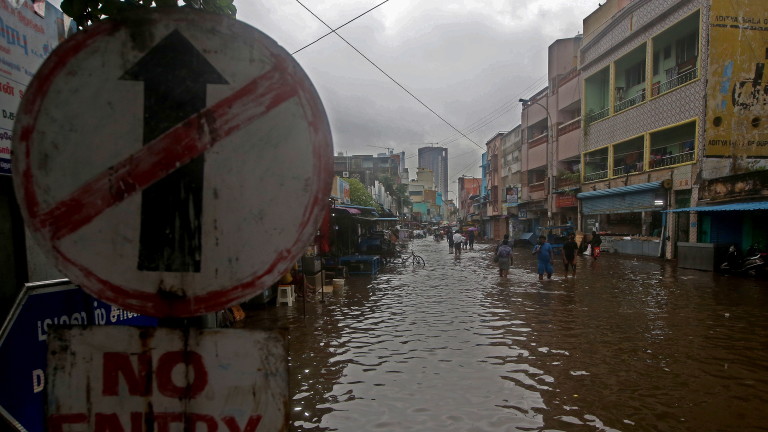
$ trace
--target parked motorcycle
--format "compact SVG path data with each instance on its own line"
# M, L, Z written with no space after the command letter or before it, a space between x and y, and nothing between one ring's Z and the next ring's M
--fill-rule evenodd
M726 261L719 267L722 272L734 274L745 274L751 276L763 276L768 275L768 252L761 251L759 247L753 246L749 248L744 256L741 255L735 245L731 245L726 256Z

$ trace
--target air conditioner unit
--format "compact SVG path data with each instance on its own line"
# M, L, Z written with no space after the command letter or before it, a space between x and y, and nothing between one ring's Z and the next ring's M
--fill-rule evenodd
M349 178L349 172L346 172L346 171L342 173L342 176L345 178Z

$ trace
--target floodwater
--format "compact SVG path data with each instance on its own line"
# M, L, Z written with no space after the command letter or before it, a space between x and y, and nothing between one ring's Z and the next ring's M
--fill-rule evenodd
M481 244L457 257L448 253L447 243L426 239L412 241L412 248L428 262L424 269L388 265L377 277L351 276L344 289L281 306L253 311L246 326L280 326L289 328L291 392L291 431L768 431L768 282L677 268L662 260L603 254L597 262L579 256L576 278L564 278L561 264L551 281L538 281L529 248L515 248L513 268L507 280L500 279L488 252L493 246Z

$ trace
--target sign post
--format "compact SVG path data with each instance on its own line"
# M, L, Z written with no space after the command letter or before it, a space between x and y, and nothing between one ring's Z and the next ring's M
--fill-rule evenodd
M290 269L315 234L330 191L332 147L330 129L321 101L307 76L289 54L260 31L228 17L179 8L141 11L117 21L104 21L64 41L40 67L21 104L13 138L19 156L14 163L14 185L31 234L66 276L96 297L147 316L188 317L223 309L257 295Z
M14 128L14 185L30 234L65 275L95 297L137 313L164 318L190 317L224 309L260 293L291 268L314 236L326 208L331 184L332 143L329 123L316 90L293 57L260 31L228 17L180 8L141 10L96 24L64 41L43 64L25 93ZM138 430L285 431L288 417L288 378L285 334L250 330L73 327L52 329L48 341L47 430Z

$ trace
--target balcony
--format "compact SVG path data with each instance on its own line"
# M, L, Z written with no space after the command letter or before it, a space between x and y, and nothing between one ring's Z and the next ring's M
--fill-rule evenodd
M558 138L572 131L577 130L581 127L581 116L563 124L558 127Z
M560 174L556 179L555 189L559 190L572 188L578 186L580 181L580 173L569 173Z
M541 182L529 184L528 189L529 192L537 192L544 191L545 187L545 183L546 182L542 181Z
M643 89L634 96L630 98L621 101L615 104L614 108L614 112L617 113L642 102L645 101L645 89Z
M529 148L532 147L547 143L547 136L546 131L545 133L536 137L535 137L528 141Z
M584 175L584 178L585 182L597 181L598 180L607 179L608 177L608 170L602 170L604 171L600 171L589 173Z
M662 94L673 89L693 80L698 77L698 68L695 67L684 72L675 74L676 71L672 70L669 74L673 77L661 83L658 87L658 94Z
M557 81L557 85L558 89L568 82L579 76L580 71L578 68L574 67L568 72L559 77Z
M586 117L586 124L590 124L605 118L608 117L609 113L609 108L607 107L603 109L600 109L602 110L596 112L588 113Z
M636 164L617 166L619 167L614 167L613 172L613 176L615 177L643 171L643 164L644 163L640 162Z
M654 169L691 162L695 159L695 155L693 150L685 152L656 158L652 158L649 162L649 168Z

